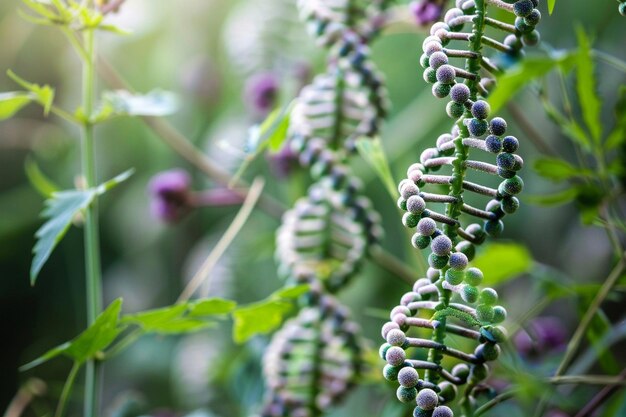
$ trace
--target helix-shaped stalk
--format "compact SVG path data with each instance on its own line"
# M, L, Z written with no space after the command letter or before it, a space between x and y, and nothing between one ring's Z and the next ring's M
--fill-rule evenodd
M388 362L383 373L388 380L400 382L397 395L401 402L416 402L414 416L453 417L451 406L457 395L459 386L466 386L459 404L465 416L471 414L483 381L489 376L486 362L497 359L501 350L498 345L506 338L505 328L496 325L506 320L506 310L498 304L498 293L492 288L479 288L483 280L482 271L468 265L475 254L475 245L480 244L489 236L499 236L503 231L503 217L518 210L519 201L515 196L522 191L523 181L517 174L524 162L516 153L519 146L518 138L507 134L507 122L501 117L490 118L489 91L509 63L523 57L522 46L536 44L540 38L535 26L541 18L536 0L503 1L499 0L457 0L456 7L447 11L443 22L435 23L423 44L423 54L420 60L426 81L433 84L433 96L440 98L451 97L445 111L457 122L449 133L439 136L435 146L422 152L419 162L410 166L406 177L399 185L399 207L406 212L402 220L405 227L417 229L410 242L417 250L430 247L428 276L417 280L412 291L402 297L400 305L392 310L389 322L383 326L382 335L386 342L381 347L380 356ZM489 17L487 13L491 6L515 14L515 23L511 24ZM469 157L476 149L496 156L494 164ZM422 359L412 359L406 351L416 347ZM498 185L487 185L488 175L501 177ZM476 206L479 196L490 197L483 209ZM466 43L466 48L452 49L449 44L454 41ZM496 40L491 33L506 33L503 41ZM466 223L468 218L477 218L481 223ZM469 24L472 31L463 32L463 27ZM435 173L448 166L448 173ZM496 52L492 57L485 53L490 50Z

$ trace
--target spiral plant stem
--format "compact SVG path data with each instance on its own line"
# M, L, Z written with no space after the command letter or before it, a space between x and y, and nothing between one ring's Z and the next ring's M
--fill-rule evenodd
M81 148L82 168L85 188L90 188L96 186L94 128L91 118L94 106L95 74L95 38L93 29L85 29L84 34L84 47L87 59L83 61L83 109L85 117L81 130ZM85 210L84 243L86 273L87 321L89 325L93 324L102 309L102 289L97 200L96 200ZM98 408L101 376L99 364L93 360L86 362L84 405L84 417L95 417L98 413Z

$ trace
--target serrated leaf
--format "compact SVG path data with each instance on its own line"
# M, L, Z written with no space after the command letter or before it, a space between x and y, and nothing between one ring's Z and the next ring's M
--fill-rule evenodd
M51 198L54 193L60 191L60 188L42 172L36 162L31 158L27 158L25 162L25 169L26 175L30 183L40 195L46 198Z
M552 15L554 8L555 8L556 0L548 0L548 10L550 15Z
M189 317L198 317L216 315L223 315L231 312L237 307L237 303L231 300L216 298L209 299L206 299L194 301L189 304Z
M394 202L398 196L397 188L393 179L393 175L381 142L379 136L372 138L361 138L356 141L356 146L358 151L361 156L375 171L388 191Z
M291 286L283 288L279 290L272 295L273 298L286 299L293 299L297 298L306 293L310 290L310 285L306 284L301 284L299 285Z
M577 34L579 49L577 56L577 71L576 69L578 99L582 110L583 118L587 127L591 133L596 144L599 144L602 134L601 109L601 103L596 91L596 82L594 72L594 65L590 42L582 27L577 27Z
M478 254L472 263L483 272L485 285L491 286L495 286L516 277L521 274L529 271L532 266L533 261L530 253L526 247L522 245L514 243L493 243L485 247L483 251Z
M16 114L20 110L34 100L31 94L24 92L6 92L4 93L0 93L0 120L4 120L9 118Z
M534 165L534 168L537 173L543 177L555 181L561 181L577 177L581 177L592 176L594 173L587 169L583 169L572 166L571 164L564 160L553 158L544 158L536 161Z
M171 115L177 111L179 106L176 96L172 93L160 90L154 90L144 95L134 94L124 90L119 90L105 93L103 101L112 107L113 113L117 115L136 116L151 116L158 117Z
M35 234L37 241L33 249L34 256L31 266L30 277L31 285L34 285L37 277L43 266L50 256L53 250L65 235L71 224L74 217L82 210L86 209L91 203L97 195L96 190L72 190L70 191L63 191L54 193L51 199L47 200L42 216L48 219Z
M558 52L545 57L530 57L523 60L517 65L508 70L505 74L498 78L496 87L489 97L489 101L491 108L494 113L500 109L507 103L524 87L531 82L546 75L555 68L559 68L565 72L570 71L576 63L577 57L577 53L567 52Z
M266 334L276 329L282 322L285 315L291 311L293 307L290 302L279 300L269 300L256 303L238 309L233 312L234 323L233 328L233 338L236 343L244 343L252 337L258 334Z
M562 191L544 195L533 195L524 197L524 201L531 204L546 206L553 206L560 205L568 203L572 201L577 197L578 193L577 188L569 188Z
M93 358L99 352L103 350L110 345L121 332L123 327L118 326L119 320L119 314L121 310L122 299L117 299L106 308L96 319L93 324L71 341L65 343L50 350L38 358L20 367L20 371L26 371L44 363L60 355L68 356L79 363L83 363L88 360Z

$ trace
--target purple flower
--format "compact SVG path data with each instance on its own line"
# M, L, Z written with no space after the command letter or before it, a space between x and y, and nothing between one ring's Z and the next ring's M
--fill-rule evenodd
M566 330L561 320L555 317L544 316L536 318L527 326L527 330L520 330L514 337L513 341L518 351L522 356L531 357L540 354L562 349L565 345L567 341L567 337Z
M154 217L166 222L175 222L181 219L191 209L191 192L190 194L191 179L190 175L185 171L180 169L175 169L162 172L154 176L151 180L148 187L151 198L151 211Z
M271 170L277 178L286 178L299 164L298 159L298 154L293 150L290 142L286 142L278 152L269 154L267 158L269 161Z
M278 97L279 85L277 77L271 73L259 73L250 77L246 82L244 90L244 100L253 112L259 115L263 116L269 113L275 105Z
M429 25L439 20L440 20L443 10L443 5L441 0L419 0L417 1L413 1L410 5L411 10L417 23L421 26Z

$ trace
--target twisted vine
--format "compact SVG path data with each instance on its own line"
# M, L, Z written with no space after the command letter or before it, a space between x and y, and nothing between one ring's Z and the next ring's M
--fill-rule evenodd
M406 212L402 220L405 227L417 229L411 240L416 249L430 248L428 277L418 279L411 292L405 294L381 331L386 342L381 346L380 355L387 363L383 372L386 379L400 382L396 397L404 403L416 402L414 416L453 417L450 406L458 395L458 387L465 386L462 398L458 402L464 416L471 416L489 373L487 362L497 359L506 334L504 327L496 325L506 320L506 309L498 304L498 293L492 288L478 289L483 280L482 271L468 265L475 254L475 245L481 244L488 236L499 236L503 231L502 217L518 210L519 201L515 196L522 191L524 181L516 174L523 166L523 159L515 153L520 145L517 137L506 135L508 123L501 117L491 117L487 97L498 75L505 71L506 66L523 55L522 46L535 45L540 39L535 27L541 18L537 0L504 1L500 0L456 0L456 7L447 11L443 22L435 23L423 44L423 54L420 60L426 81L432 84L433 95L439 98L451 97L445 111L456 122L450 133L439 136L435 147L427 149L420 155L420 162L409 166L406 178L399 185L399 207ZM487 15L492 7L516 15L514 24L503 22ZM496 164L470 159L470 151L479 150L496 156ZM495 187L485 185L485 174L477 181L468 181L475 172L501 177L501 182ZM484 209L475 206L478 195L490 198ZM405 351L416 347L422 359L411 359ZM424 330L413 336L408 332L413 329L424 329L432 335L429 339L424 337ZM450 42L466 42L466 48L453 49ZM502 41L492 38L490 32L507 34ZM465 225L465 218L476 218L483 222ZM442 167L448 167L450 174L436 174ZM451 358L457 364L450 368L445 357ZM453 60L465 61L463 67L454 64ZM457 346L474 349L470 354ZM487 49L496 51L491 57L486 54ZM463 32L466 25L471 25L471 31ZM450 335L456 336L453 344L449 342Z
M301 165L308 168L314 181L306 196L284 215L282 224L277 233L276 256L280 275L288 281L309 284L311 289L302 301L304 308L275 335L266 353L264 372L268 390L262 417L292 416L297 417L317 417L342 398L354 383L362 368L361 343L358 328L348 317L348 311L331 295L341 289L356 275L366 256L371 245L375 245L381 237L380 216L373 210L371 202L361 194L363 185L350 171L346 161L355 152L357 139L371 137L377 134L388 107L383 79L371 61L368 44L375 36L384 22L387 1L300 0L298 6L302 17L319 44L330 49L326 72L315 77L311 84L302 89L291 114L288 142L297 154Z

